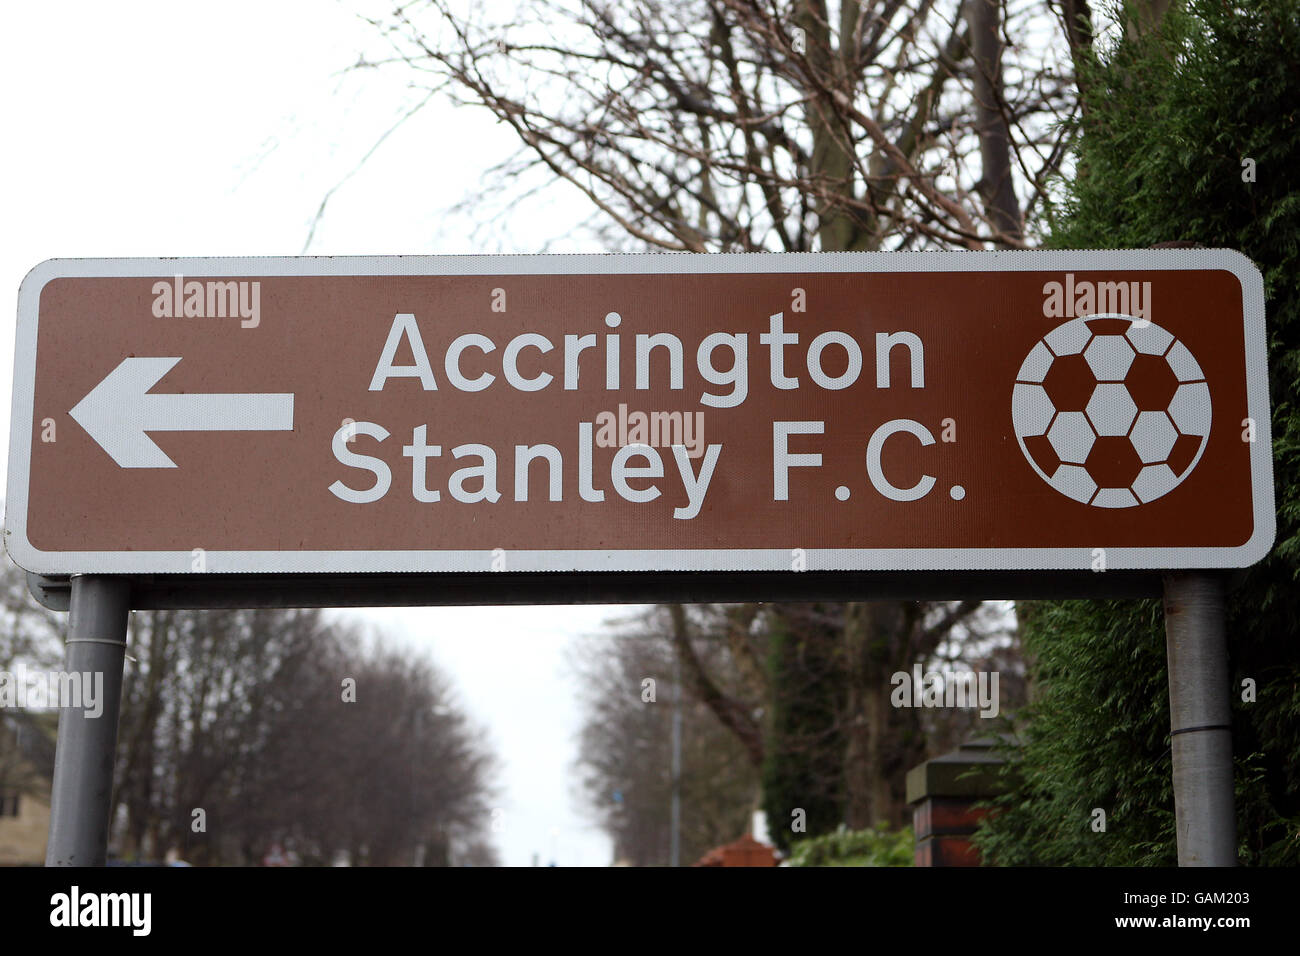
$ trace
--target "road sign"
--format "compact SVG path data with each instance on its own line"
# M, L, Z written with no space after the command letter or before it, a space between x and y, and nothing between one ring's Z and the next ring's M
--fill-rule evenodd
M1270 549L1274 522L1262 279L1248 259L1227 249L1074 252L53 260L34 268L20 289L5 541L16 563L39 574L309 572L1098 570L1247 567Z

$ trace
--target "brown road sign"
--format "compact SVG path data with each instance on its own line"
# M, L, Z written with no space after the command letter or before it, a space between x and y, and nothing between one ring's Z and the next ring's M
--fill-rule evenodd
M1268 553L1274 522L1262 278L1247 258L1227 250L951 253L53 260L36 267L20 289L5 542L18 565L43 574L135 572L594 571L1144 569L1246 567Z

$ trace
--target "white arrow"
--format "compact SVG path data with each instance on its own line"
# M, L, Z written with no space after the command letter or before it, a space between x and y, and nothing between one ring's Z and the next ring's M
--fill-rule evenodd
M146 394L180 361L179 357L127 357L113 370L70 411L70 415L122 468L172 468L177 466L145 433L151 431L291 431L293 427L293 393L241 394Z

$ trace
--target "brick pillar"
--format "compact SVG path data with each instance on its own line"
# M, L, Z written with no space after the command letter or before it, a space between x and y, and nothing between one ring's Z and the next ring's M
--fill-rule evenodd
M915 836L915 865L919 867L976 866L980 864L979 854L969 839L979 819L989 811L973 809L976 802L995 796L1002 792L997 779L997 772L1003 762L992 750L997 740L991 737L970 740L951 752L925 762L909 771L906 778L906 797L913 810L913 828Z

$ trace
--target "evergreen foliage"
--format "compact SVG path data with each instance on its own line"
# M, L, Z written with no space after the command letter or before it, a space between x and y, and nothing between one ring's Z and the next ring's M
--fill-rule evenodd
M776 618L769 646L769 672L778 690L773 697L771 730L765 754L762 778L763 801L772 841L781 851L790 852L791 840L831 833L843 822L842 755L844 744L837 720L838 696L842 689L840 664L835 653L835 642L819 629L795 630L783 619ZM796 821L802 825L802 830L791 830Z
M1158 34L1136 41L1128 34L1079 78L1091 108L1081 124L1077 169L1052 230L1050 245L1057 248L1142 248L1174 239L1239 250L1257 264L1265 283L1278 530L1272 554L1245 573L1229 596L1227 627L1231 668L1240 861L1250 865L1300 865L1300 455L1300 6L1293 0L1190 0L1185 9L1171 8ZM1003 811L984 823L976 840L987 864L1170 865L1176 862L1163 621L1159 602L1074 602L1020 604L1022 638L1037 689L1033 703L1015 719L1023 747L1009 756L1008 793L997 801ZM1107 812L1106 833L1091 829L1093 808ZM1256 703L1242 701L1242 680L1256 681ZM1254 183L1245 178L1245 159L1254 159Z
M905 867L913 865L915 839L910 826L894 831L881 826L855 831L842 826L834 832L820 836L795 841L788 865L794 867L836 866L841 867Z

